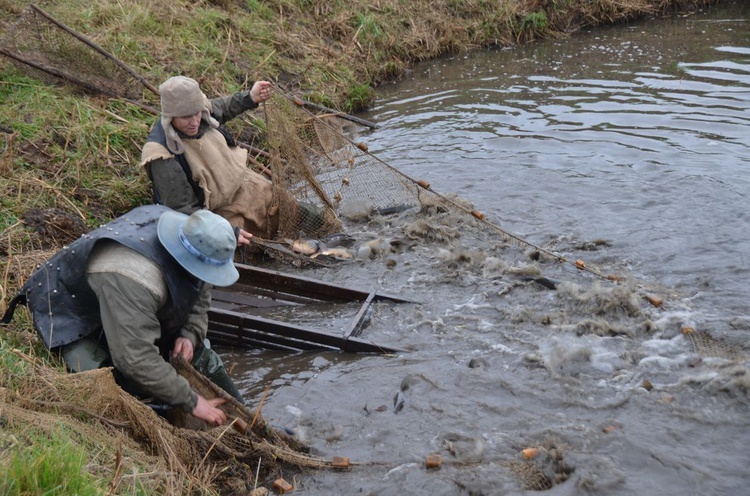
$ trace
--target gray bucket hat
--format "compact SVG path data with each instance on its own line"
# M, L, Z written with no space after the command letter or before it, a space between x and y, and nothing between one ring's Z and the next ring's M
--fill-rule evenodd
M215 286L229 286L238 280L239 274L233 263L236 240L232 227L226 219L205 209L200 209L189 216L175 211L166 211L160 216L157 227L158 239L168 252L192 275Z

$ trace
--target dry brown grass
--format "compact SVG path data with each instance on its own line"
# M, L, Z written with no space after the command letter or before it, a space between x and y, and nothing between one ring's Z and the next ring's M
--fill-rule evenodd
M644 16L663 15L675 9L709 5L719 0L415 0L411 2L392 0L333 2L326 0L231 0L154 2L149 0L73 0L39 4L42 8L114 54L154 85L179 72L197 78L208 95L224 94L246 86L250 80L265 78L312 101L352 112L371 104L374 86L401 77L411 64L443 55L491 46L509 46L547 37L563 37L588 26L626 22ZM0 191L0 312L35 268L82 232L150 200L148 180L137 167L141 145L155 116L120 98L93 97L69 86L45 82L0 58ZM66 390L76 379L60 374L54 359L41 348L25 313L20 311L12 327L0 329L0 364L30 363L36 372L31 376L0 370L0 408L5 428L26 433L29 425L65 424L72 433L72 440L94 446L91 468L110 481L111 492L134 493L138 482L156 493L213 492L216 481L225 474L217 464L195 464L175 456L175 444L161 444L151 435L152 444L141 444L144 434L134 433L100 418L111 405L123 405L123 398L109 397L95 410L80 392L92 393L92 384ZM27 6L26 0L0 0L0 29L4 34ZM232 129L242 136L262 135L264 125L247 116ZM142 104L159 107L157 96L140 86L136 92ZM157 423L152 411L135 409L135 416ZM97 375L95 383L108 384Z

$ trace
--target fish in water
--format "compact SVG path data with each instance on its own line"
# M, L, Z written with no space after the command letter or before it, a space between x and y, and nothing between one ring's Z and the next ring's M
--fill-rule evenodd
M292 251L296 253L314 258L318 256L325 256L340 260L350 260L354 258L354 252L346 248L354 243L354 238L342 233L337 233L326 236L320 240L308 239L285 240L291 247Z
M319 256L325 256L333 258L339 260L350 260L354 258L354 253L347 249L342 247L337 247L335 248L325 248L312 255L311 254L311 258L315 258Z
M316 240L309 239L307 240L299 239L297 240L286 240L291 247L293 252L308 256L314 255L320 251L320 243Z
M328 248L345 247L347 248L352 247L356 240L352 237L344 233L334 233L321 238L320 243L322 249L323 247Z
M402 204L398 205L373 209L373 213L378 215L385 216L401 213L416 207L415 205L410 205Z
M401 239L388 239L378 238L362 243L358 248L358 258L364 259L369 258L373 258L377 256L384 256L397 251L405 244Z
M394 396L393 401L394 408L393 409L394 413L398 413L402 410L403 410L405 402L405 397L402 391L398 391Z
M524 276L519 279L524 280L522 281L535 282L543 286L548 289L553 290L557 289L557 286L562 282L557 280L545 277L546 276Z

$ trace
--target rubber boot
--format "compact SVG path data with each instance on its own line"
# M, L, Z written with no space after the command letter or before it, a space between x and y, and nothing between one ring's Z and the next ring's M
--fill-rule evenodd
M211 349L209 340L205 338L204 344L196 354L192 361L193 367L208 378L214 383L239 401L242 405L247 405L241 394L227 372L220 357Z

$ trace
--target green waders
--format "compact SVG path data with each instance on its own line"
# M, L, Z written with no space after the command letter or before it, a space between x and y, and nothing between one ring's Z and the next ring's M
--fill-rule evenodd
M210 347L210 343L208 339L204 339L203 346L198 349L192 361L193 367L207 377L214 383L239 401L244 405L246 404L239 391L227 372L220 357Z

